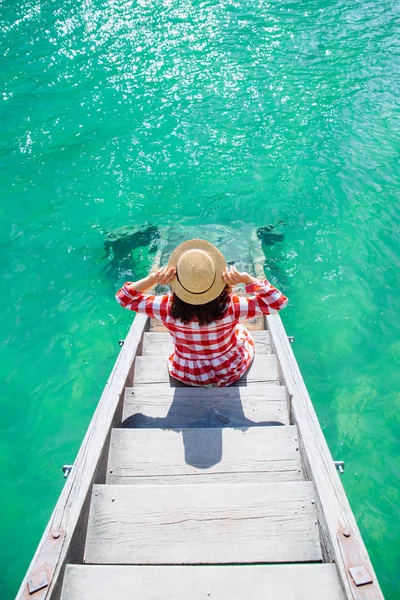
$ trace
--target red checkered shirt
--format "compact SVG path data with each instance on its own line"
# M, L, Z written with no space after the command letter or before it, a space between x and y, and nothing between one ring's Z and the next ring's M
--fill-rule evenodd
M175 351L168 357L168 367L171 376L189 385L202 386L226 386L235 382L247 371L254 357L254 341L245 326L239 323L239 319L251 318L257 315L274 313L287 305L287 298L269 282L265 280L246 286L246 293L255 295L248 297L232 295L227 309L223 317L205 326L200 326L196 320L186 325L171 316L170 311L171 294L161 295L152 295L140 293L134 290L132 283L128 282L116 293L117 302L123 307L162 321L172 336Z

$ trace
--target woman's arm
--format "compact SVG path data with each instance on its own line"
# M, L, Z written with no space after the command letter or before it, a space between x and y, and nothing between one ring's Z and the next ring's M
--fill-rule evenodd
M144 292L155 285L159 284L162 285L166 285L174 278L176 270L174 267L168 267L168 266L159 269L153 273L151 273L146 277L142 279L135 282L129 282L129 288L137 292Z
M229 271L225 271L223 274L223 278L226 283L232 286L237 285L242 283L248 285L259 282L259 280L246 272L238 272L234 266L232 266Z
M169 301L169 295L147 295L142 293L157 284L166 284L170 282L175 275L175 268L164 267L142 279L135 282L126 282L122 288L117 292L116 297L117 302L123 307L146 315L150 317L162 320L167 317Z
M236 318L251 318L256 315L273 313L285 307L288 301L286 297L267 280L260 280L252 276L245 272L239 272L232 266L230 271L226 271L223 275L224 280L228 285L246 284L246 293L254 293L254 296L246 297L233 296L232 299Z

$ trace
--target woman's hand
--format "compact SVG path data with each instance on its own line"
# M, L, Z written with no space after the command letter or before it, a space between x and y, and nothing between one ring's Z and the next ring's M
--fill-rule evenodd
M161 285L165 285L169 283L175 277L176 269L175 267L170 267L166 266L157 270L156 272L149 274L149 278L151 281L151 285L159 284Z
M242 283L247 285L259 281L254 277L253 277L246 272L238 272L234 266L231 266L229 270L225 271L222 275L224 282L232 286L237 285Z

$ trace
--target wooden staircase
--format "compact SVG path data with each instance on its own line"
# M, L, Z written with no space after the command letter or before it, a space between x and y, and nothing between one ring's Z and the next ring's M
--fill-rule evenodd
M172 347L168 333L156 329L145 333L134 367L133 387L126 387L121 426L112 429L105 484L93 484L83 564L67 564L60 600L196 600L200 599L339 600L344 599L335 564L323 563L314 485L303 472L297 427L291 424L287 390L280 382L277 357L272 352L270 332L262 329L265 320L259 318L252 325L256 348L256 358L247 376L230 388L190 388L170 379L165 360Z

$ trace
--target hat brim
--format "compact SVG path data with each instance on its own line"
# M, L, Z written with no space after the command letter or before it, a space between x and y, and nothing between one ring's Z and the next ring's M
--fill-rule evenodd
M171 254L168 264L169 267L176 267L182 254L193 249L201 250L207 253L211 258L214 264L216 277L213 284L206 292L194 294L184 288L179 282L176 276L170 283L171 290L183 301L193 305L199 305L208 303L217 298L221 293L226 285L222 277L222 273L227 269L226 261L222 253L211 243L200 239L193 239L184 242L177 247Z

